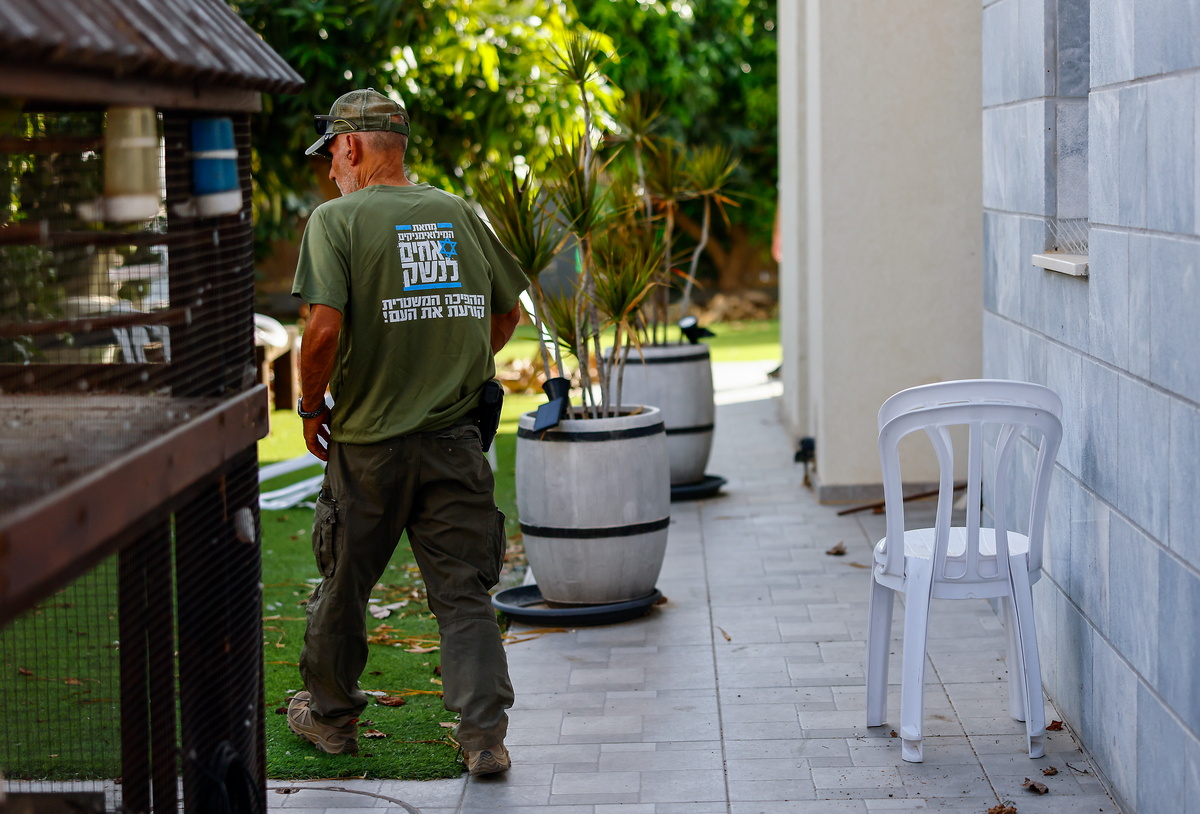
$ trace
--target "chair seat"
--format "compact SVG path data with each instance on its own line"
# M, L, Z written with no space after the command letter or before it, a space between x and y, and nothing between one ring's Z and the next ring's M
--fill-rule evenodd
M904 532L905 556L928 559L933 556L936 529L932 528L924 528ZM962 559L966 551L967 529L960 527L953 527L949 529L948 552L948 559ZM995 558L996 546L994 529L980 528L980 551L981 561ZM1029 537L1013 532L1008 532L1008 543L1010 556L1027 554L1029 549ZM881 563L886 556L886 537L875 546L875 560Z
M964 577L967 569L966 552L967 529L953 526L949 533L945 580L935 582L933 595L938 598L981 598L1007 595L1007 588L1004 582L964 580L957 584L953 581ZM933 557L936 529L924 528L904 532L905 558L929 560ZM981 527L979 545L979 570L984 575L997 573L995 530ZM886 561L886 537L878 542L874 550L875 571L877 579L896 590L904 578L881 574L882 568ZM1014 558L1026 558L1029 551L1029 540L1027 536L1009 531L1008 540L1010 561ZM1035 583L1041 574L1040 569L1030 574L1030 581Z

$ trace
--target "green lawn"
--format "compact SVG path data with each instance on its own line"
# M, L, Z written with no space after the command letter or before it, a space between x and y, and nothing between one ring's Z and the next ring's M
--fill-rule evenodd
M313 511L304 507L275 512L262 511L264 576L264 637L268 772L272 778L313 778L355 776L410 779L425 779L460 776L461 769L443 723L453 723L454 717L443 709L435 672L439 664L438 652L408 652L437 645L437 627L426 607L419 575L407 542L402 539L380 589L374 593L381 605L407 600L408 604L382 622L368 617L368 629L373 631L382 624L381 643L372 643L368 664L360 684L363 689L407 697L405 705L396 708L373 703L363 714L370 726L390 737L361 739L359 757L324 756L288 731L284 715L274 713L285 706L287 697L301 687L296 665L304 630L304 613L302 605L318 576L311 550L310 534ZM535 408L543 397L508 395L497 440L496 500L506 517L509 537L519 534L513 472L518 414ZM293 458L304 453L300 419L292 411L277 411L271 414L271 434L259 444L260 464ZM321 471L319 466L265 483L264 490L274 489Z
M0 747L0 763L7 778L60 780L113 778L120 774L119 676L118 631L116 611L117 559L109 557L81 578L48 597L0 631L0 706L4 711L4 739Z
M703 341L709 345L713 362L734 362L780 360L781 356L779 324L777 320L735 322L708 326L717 336Z
M405 698L402 707L371 703L360 717L359 756L331 756L322 753L287 730L284 708L288 697L302 688L297 666L305 626L303 605L319 577L311 549L312 508L296 508L280 511L263 511L264 682L266 703L267 771L271 778L359 777L418 779L457 777L462 773L445 723L454 724L454 716L444 710L441 700L437 625L425 605L423 586L408 544L402 540L383 579L373 594L379 605L405 603L384 619L367 618L372 643L368 663L359 685L365 690ZM260 464L295 457L304 452L300 421L293 411L275 411L271 416L271 434L259 444ZM321 472L319 466L265 483L266 491ZM369 729L387 736L366 738Z

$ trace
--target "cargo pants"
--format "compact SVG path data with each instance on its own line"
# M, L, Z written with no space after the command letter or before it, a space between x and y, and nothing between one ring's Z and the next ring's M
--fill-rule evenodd
M383 574L403 531L407 532L441 635L441 665L445 708L461 715L455 737L466 750L479 750L501 743L507 731L507 710L514 699L500 632L488 591L497 583L505 549L504 516L495 506L493 477L474 424L464 424L443 430L413 434L370 445L331 443L324 485L317 503L312 542L322 580L307 604L307 628L300 660L300 672L317 721L337 725L360 715L370 698L357 687L368 657L366 613L370 592Z

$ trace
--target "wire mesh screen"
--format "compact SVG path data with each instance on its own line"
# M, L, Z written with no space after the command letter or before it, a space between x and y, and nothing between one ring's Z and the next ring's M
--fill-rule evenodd
M0 214L0 387L5 391L55 392L128 391L212 396L247 387L253 380L252 228L248 208L220 217L196 217L190 128L195 116L168 113L161 116L159 204L155 215L139 221L113 222L95 219L111 216L112 204L105 210L105 114L98 112L23 112L0 135L0 189L7 193ZM244 115L233 122L239 181L249 188L249 127Z
M1089 239L1089 221L1085 219L1067 219L1049 218L1048 223L1049 229L1048 250L1069 254L1087 255Z
M0 245L0 266L3 276L3 303L0 307L0 363L99 364L162 362L169 358L169 327L159 322L167 307L165 221L160 212L142 222L114 228L95 228L104 189L104 113L95 111L49 113L24 112L17 116L0 142L5 151L0 164L0 181L8 194L0 211L3 241ZM139 314L155 315L139 322Z
M214 122L213 113L168 110L145 118L145 129L123 141L144 153L129 175L156 180L131 194L111 172L114 162L129 162L113 132L118 111L43 109L0 98L10 115L0 116L0 403L7 419L0 428L0 534L18 522L45 524L47 539L69 540L69 523L98 539L89 549L48 545L44 555L78 577L67 585L24 581L11 550L0 549L0 601L16 594L27 611L12 619L0 613L0 713L4 719L0 766L11 793L77 795L76 810L128 811L215 810L217 800L241 800L235 811L263 808L260 569L256 454L252 439L230 447L231 404L249 403L255 383L249 121L245 114L226 116L237 156L222 212L206 206L197 178L197 121ZM69 503L77 508L65 519L36 507Z
M0 634L0 714L4 721L5 738L0 739L0 763L13 789L91 790L105 792L110 809L116 802L113 779L120 776L120 689L118 655L117 562L111 558L66 587L47 597Z

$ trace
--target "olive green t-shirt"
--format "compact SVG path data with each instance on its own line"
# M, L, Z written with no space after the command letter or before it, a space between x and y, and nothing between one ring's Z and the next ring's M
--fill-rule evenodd
M323 304L342 312L343 322L330 388L334 401L330 437L338 442L364 444L421 431L438 430L458 423L477 403L482 385L496 374L490 344L490 317L511 311L529 282L508 252L464 200L425 184L407 186L373 185L316 207L303 236L292 293L312 305Z

